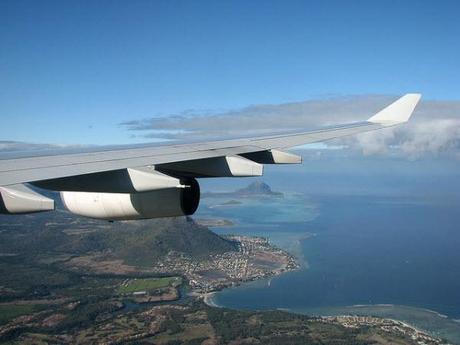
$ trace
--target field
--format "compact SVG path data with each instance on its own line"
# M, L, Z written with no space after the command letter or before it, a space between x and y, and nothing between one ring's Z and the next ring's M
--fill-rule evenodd
M165 288L171 286L177 286L181 284L182 280L180 277L165 277L161 278L134 279L124 283L117 289L120 294L129 294L142 291L148 292L153 290Z
M0 307L0 324L5 323L17 317L24 315L31 314L34 312L38 311L44 307L40 306L31 304L2 304Z

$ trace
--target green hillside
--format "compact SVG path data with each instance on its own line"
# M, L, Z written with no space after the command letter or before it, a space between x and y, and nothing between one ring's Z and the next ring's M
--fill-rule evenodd
M22 217L6 216L0 216L0 252L2 256L9 255L20 256L24 259L32 259L36 256L65 254L80 255L91 252L106 252L130 265L150 265L171 251L175 251L198 258L202 258L214 254L237 250L237 245L215 234L206 227L197 224L193 219L183 217L109 223L105 221L100 221L74 216L66 212L56 212Z
M236 244L221 237L212 232L207 228L196 223L190 218L185 218L172 218L135 222L117 223L113 229L102 230L89 234L80 245L86 246L91 243L99 248L109 249L114 253L116 257L123 258L126 264L141 266L151 266L154 262L159 260L171 251L179 252L197 258L203 258L208 256L214 254L237 250Z

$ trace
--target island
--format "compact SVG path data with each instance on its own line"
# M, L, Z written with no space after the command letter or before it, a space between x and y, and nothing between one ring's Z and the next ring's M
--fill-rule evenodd
M199 219L195 219L195 222L200 225L207 227L227 227L232 226L235 224L230 220L226 219L212 218L197 218Z
M229 192L208 192L202 193L202 197L232 197L236 198L255 197L282 197L285 195L281 192L273 191L269 185L262 181L258 181L260 180L251 183L247 186L238 190ZM226 204L238 204L242 202L233 199L226 202Z
M247 186L247 187L239 189L235 191L235 195L244 196L271 196L282 197L284 193L272 191L271 187L269 185L262 181L255 181Z
M330 318L296 315L281 311L242 311L210 306L205 303L208 293L248 281L269 277L297 269L296 257L270 244L266 238L234 235L219 236L205 226L187 217L110 223L83 218L61 210L52 214L38 214L27 216L0 216L0 342L11 344L74 344L78 343L133 344L307 344L443 344L442 340L397 321L375 318L362 318L349 316ZM266 192L267 188L258 186Z

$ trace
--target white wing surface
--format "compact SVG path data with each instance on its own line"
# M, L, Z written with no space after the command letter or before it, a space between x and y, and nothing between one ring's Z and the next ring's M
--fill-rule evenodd
M274 149L284 149L300 145L324 141L340 137L378 129L407 122L420 98L420 94L407 94L364 122L336 126L325 129L312 131L292 131L265 136L217 141L184 143L185 144L155 145L138 148L119 149L97 152L44 156L0 160L0 187L22 183L122 169L216 157L237 155Z
M112 219L131 219L192 214L198 205L199 195L199 187L194 178L205 177L244 176L259 176L263 174L263 164L277 164L300 163L301 158L283 150L288 148L397 125L408 121L421 97L419 94L407 94L370 118L366 121L310 131L306 130L288 131L269 135L212 141L176 143L159 145L155 144L132 147L121 147L96 151L65 154L53 154L15 158L0 159L0 213L26 213L54 209L54 203L47 198L32 191L22 184L28 183L47 189L60 191L63 200L72 212L97 218ZM154 205L165 205L169 207L161 210ZM163 200L170 200L166 205ZM97 206L102 207L99 213Z

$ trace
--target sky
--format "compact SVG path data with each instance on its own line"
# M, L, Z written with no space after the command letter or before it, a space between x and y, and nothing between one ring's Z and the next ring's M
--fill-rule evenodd
M283 117L286 106L325 101L332 103L327 110L338 114L343 102L358 99L376 101L356 115L363 116L401 95L410 92L420 92L427 107L433 110L425 118L437 115L436 103L443 109L452 105L447 121L457 117L460 73L460 23L458 16L460 5L457 1L152 1L42 1L2 0L0 4L0 140L67 145L80 144L118 144L144 142L167 137L146 132L152 122L163 131L177 131L194 117L210 119L208 126L221 126L222 114L227 120L257 108L256 119L268 105L279 110L273 114ZM340 116L331 117L323 110L315 119L324 117L319 123L341 120ZM453 126L451 122L445 122L438 135ZM460 124L451 134L451 140L457 140ZM177 120L172 126L158 124ZM145 124L139 130L132 126L140 123ZM252 129L262 123L252 121ZM352 118L346 113L344 120ZM294 121L291 125L303 125Z

